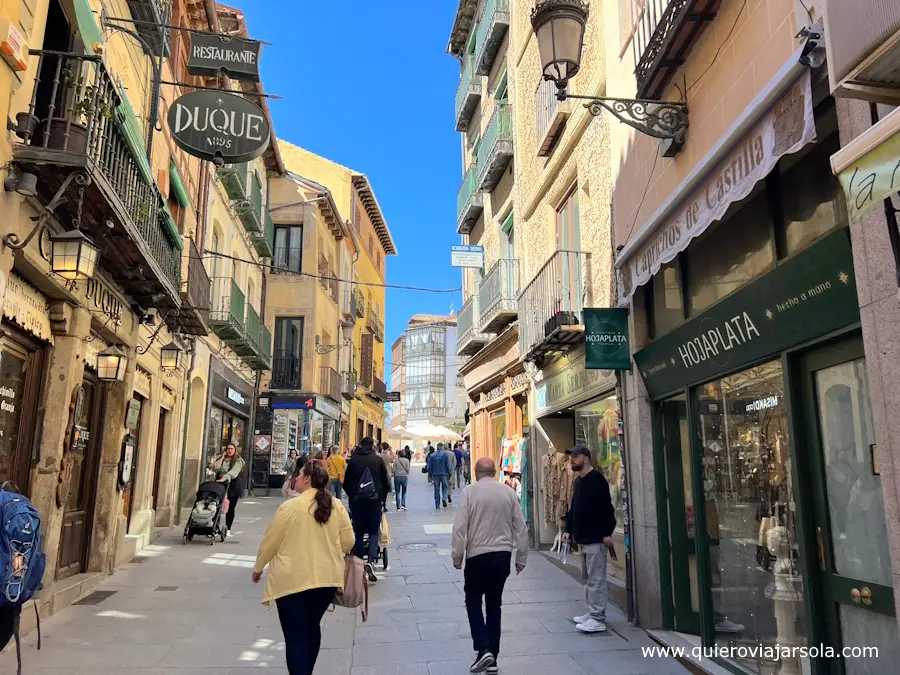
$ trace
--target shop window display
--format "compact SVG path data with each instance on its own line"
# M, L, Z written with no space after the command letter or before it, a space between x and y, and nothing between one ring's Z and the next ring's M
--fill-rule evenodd
M593 467L602 473L609 484L616 520L616 531L622 531L624 522L624 508L622 472L622 461L619 447L617 402L615 394L592 402L576 410L576 443L582 443L591 449Z
M792 490L790 449L784 398L784 378L780 362L771 362L701 386L697 392L702 462L716 641L724 645L805 645L807 632L799 567L795 504ZM743 666L761 674L777 673L783 665L761 661L742 661Z

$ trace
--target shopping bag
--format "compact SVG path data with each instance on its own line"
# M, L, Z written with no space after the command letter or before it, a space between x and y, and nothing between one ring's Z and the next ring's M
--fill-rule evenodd
M390 530L386 514L383 513L379 535L379 546L386 549L391 543L391 539Z
M368 612L368 584L363 560L351 554L345 557L344 588L337 592L333 601L333 605L350 608L360 607L363 622L367 622Z
M223 515L227 515L229 511L230 506L230 502L227 496L224 498L222 510Z

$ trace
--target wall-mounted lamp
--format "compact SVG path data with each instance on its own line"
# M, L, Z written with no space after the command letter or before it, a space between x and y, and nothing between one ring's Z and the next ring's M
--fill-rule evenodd
M14 192L26 197L35 197L37 194L37 178L35 174L26 172L19 175L10 174L4 181L4 190L7 192Z
M127 367L128 361L128 356L118 345L111 345L97 354L97 368L98 378L103 381L110 382L123 381Z
M160 367L164 370L170 371L177 370L180 365L180 361L185 350L177 342L173 341L160 349Z
M326 354L338 349L342 346L349 345L352 340L355 323L352 321L346 320L341 323L341 330L343 339L341 343L332 345L324 345L320 344L321 337L316 335L316 352L321 355Z

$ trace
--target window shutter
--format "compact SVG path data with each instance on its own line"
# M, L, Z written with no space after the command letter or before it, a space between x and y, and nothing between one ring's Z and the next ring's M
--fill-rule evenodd
M370 333L363 333L361 340L361 362L360 371L361 381L364 387L371 387L373 374L373 335Z

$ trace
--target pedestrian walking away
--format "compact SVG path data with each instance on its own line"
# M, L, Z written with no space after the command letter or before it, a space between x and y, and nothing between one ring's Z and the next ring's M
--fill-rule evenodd
M287 666L290 675L312 675L319 653L321 641L321 621L336 592L343 589L344 555L352 549L354 538L351 522L343 504L327 491L329 479L327 470L316 462L306 462L300 472L297 483L298 497L284 502L278 509L261 543L252 575L252 583L259 583L264 569L268 566L262 604L276 603L284 637Z
M450 463L447 454L443 452L443 445L439 443L436 451L431 454L427 459L426 466L429 478L429 482L433 483L434 489L435 508L448 507L450 468Z
M464 456L461 442L457 442L454 446L453 451L456 460L455 477L455 483L458 488L462 488L465 471Z
M406 503L406 499L410 469L410 461L402 450L400 454L393 464L393 476L396 505L398 511L407 510Z
M334 495L340 500L342 496L342 485L347 465L347 462L340 451L339 445L332 445L326 458L326 466L329 476L329 488Z
M304 455L297 458L293 465L292 470L286 477L281 490L282 494L285 499L291 499L297 497L300 493L297 488L300 474L304 466L310 461L308 455Z
M449 443L444 447L444 452L447 456L448 461L450 465L450 472L448 482L448 494L447 501L452 504L452 498L453 490L456 485L455 475L457 467L457 459Z
M376 451L381 457L387 471L390 486L389 493L394 493L393 480L393 465L394 457L391 447L386 441L380 444L376 444ZM387 510L386 503L385 501L384 509L385 513Z
M229 502L229 506L226 516L226 529L230 533L235 518L238 501L243 495L243 482L242 474L245 464L238 451L235 443L229 442L222 453L214 462L213 467L215 471L217 481L228 483L227 497Z
M465 603L476 657L469 671L473 673L497 673L501 634L502 595L505 583L511 571L512 557L515 552L515 568L518 575L526 566L528 550L527 529L516 492L496 480L496 469L492 458L480 458L475 465L475 483L463 492L453 527L451 556L455 569L464 569L464 583Z
M589 448L583 445L577 445L566 452L571 456L571 468L577 475L574 486L574 493L571 507L567 515L564 541L574 540L582 550L582 575L585 588L585 596L588 613L573 618L578 630L585 633L606 632L606 615L608 595L607 576L607 553L612 544L611 536L615 527L615 514L611 499L609 485L601 472L594 470Z
M366 562L366 570L369 581L373 583L378 582L373 569L378 557L380 525L384 506L390 486L387 470L381 456L375 453L374 442L371 437L366 437L361 440L358 448L348 463L343 485L350 504L350 513L356 538L355 555Z

